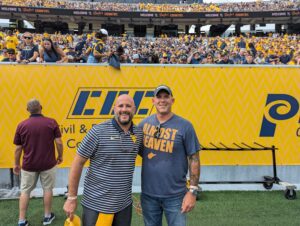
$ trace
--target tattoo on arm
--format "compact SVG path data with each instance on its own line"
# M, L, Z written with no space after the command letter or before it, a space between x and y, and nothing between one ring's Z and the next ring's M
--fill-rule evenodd
M200 165L199 152L196 152L196 153L188 157L189 162L190 180L190 185L194 186L198 186L199 182L200 172Z

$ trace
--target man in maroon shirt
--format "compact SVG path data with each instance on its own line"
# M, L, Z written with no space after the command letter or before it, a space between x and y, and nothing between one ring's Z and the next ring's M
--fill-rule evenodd
M16 175L21 174L21 192L19 206L19 219L18 226L25 226L29 225L26 219L26 212L29 202L31 191L35 188L38 178L40 178L44 193L44 209L45 217L44 215L43 225L49 225L54 220L55 216L51 211L52 197L52 190L55 184L56 165L61 163L63 160L63 146L61 138L61 134L57 123L54 119L45 117L41 114L42 108L38 100L32 99L27 104L27 110L30 114L30 117L19 124L16 131L14 139L14 144L16 145L15 156L15 165L13 170ZM23 150L23 155L22 168L20 162L22 152ZM58 153L57 158L55 155L55 145Z

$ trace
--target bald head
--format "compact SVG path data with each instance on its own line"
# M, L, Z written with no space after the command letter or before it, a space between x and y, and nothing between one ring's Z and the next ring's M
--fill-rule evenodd
M133 98L127 94L123 94L118 97L117 98L115 103L115 107L119 102L126 101L130 103L135 107L135 104Z
M115 118L119 124L119 125L124 126L126 126L131 125L132 119L135 113L136 109L135 104L133 98L126 94L122 94L124 95L121 95L117 98L114 106L114 110Z
M37 114L41 113L41 110L42 108L39 101L36 99L32 99L28 101L27 106L27 111L31 113L32 114Z

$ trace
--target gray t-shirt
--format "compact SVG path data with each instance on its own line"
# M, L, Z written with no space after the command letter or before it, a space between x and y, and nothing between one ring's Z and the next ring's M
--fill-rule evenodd
M142 193L152 196L160 198L177 196L186 192L186 177L188 170L188 162L187 157L195 153L200 150L200 145L193 127L191 123L179 116L174 115L167 121L161 124L159 122L155 115L151 115L142 121L138 126L143 129L144 137L144 148L141 154L143 159L142 166ZM154 138L154 135L157 130L156 127L160 125L160 138Z

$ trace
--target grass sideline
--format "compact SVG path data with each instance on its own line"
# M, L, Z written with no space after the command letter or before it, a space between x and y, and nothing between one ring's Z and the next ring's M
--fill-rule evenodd
M270 225L283 226L300 226L300 199L290 200L285 199L282 191L205 191L201 193L201 198L192 212L188 214L188 226L220 226L235 226L262 225L266 226ZM18 215L18 200L0 200L0 226L16 226ZM39 226L43 224L41 222L43 213L42 198L31 198L27 216L31 226ZM53 212L57 215L51 226L64 226L65 215L62 209L64 201L64 197L55 197L53 201ZM133 215L132 226L143 226L142 218L133 211ZM77 214L81 217L82 206L80 204L77 209Z

